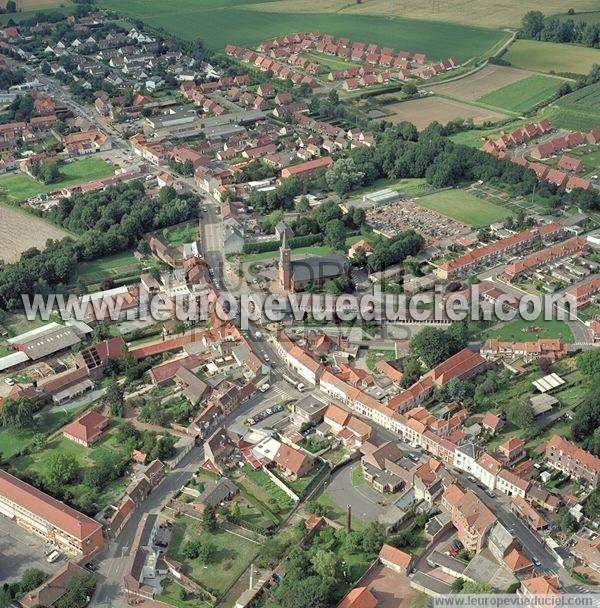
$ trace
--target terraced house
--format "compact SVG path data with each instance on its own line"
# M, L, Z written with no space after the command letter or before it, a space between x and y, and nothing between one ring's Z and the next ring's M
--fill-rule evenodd
M599 458L555 434L548 442L546 446L545 458L548 464L553 467L572 477L584 480L595 488L600 483L600 458Z

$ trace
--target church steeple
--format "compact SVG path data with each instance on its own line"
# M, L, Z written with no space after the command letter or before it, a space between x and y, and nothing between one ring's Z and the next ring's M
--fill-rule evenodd
M287 232L285 229L283 233L281 245L279 253L279 282L283 290L287 291L291 291L291 252L287 244Z

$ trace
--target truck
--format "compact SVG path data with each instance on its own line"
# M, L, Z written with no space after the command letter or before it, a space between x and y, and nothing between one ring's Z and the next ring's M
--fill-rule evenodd
M304 388L305 390L305 385L301 382L296 381L295 379L290 376L286 374L283 374L283 379L296 388L299 392L303 392Z

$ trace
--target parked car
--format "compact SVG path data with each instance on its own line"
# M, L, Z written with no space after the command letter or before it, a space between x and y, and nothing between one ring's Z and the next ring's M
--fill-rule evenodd
M53 563L57 561L60 557L60 552L56 550L54 550L46 558L48 563Z
M269 383L265 383L259 387L259 390L264 393L265 392L270 388L270 384Z

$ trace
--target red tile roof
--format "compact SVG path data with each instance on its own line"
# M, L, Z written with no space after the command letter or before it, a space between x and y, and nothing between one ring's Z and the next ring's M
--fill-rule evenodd
M56 528L81 541L85 540L101 528L101 524L28 484L0 469L0 497L5 498L47 522Z

